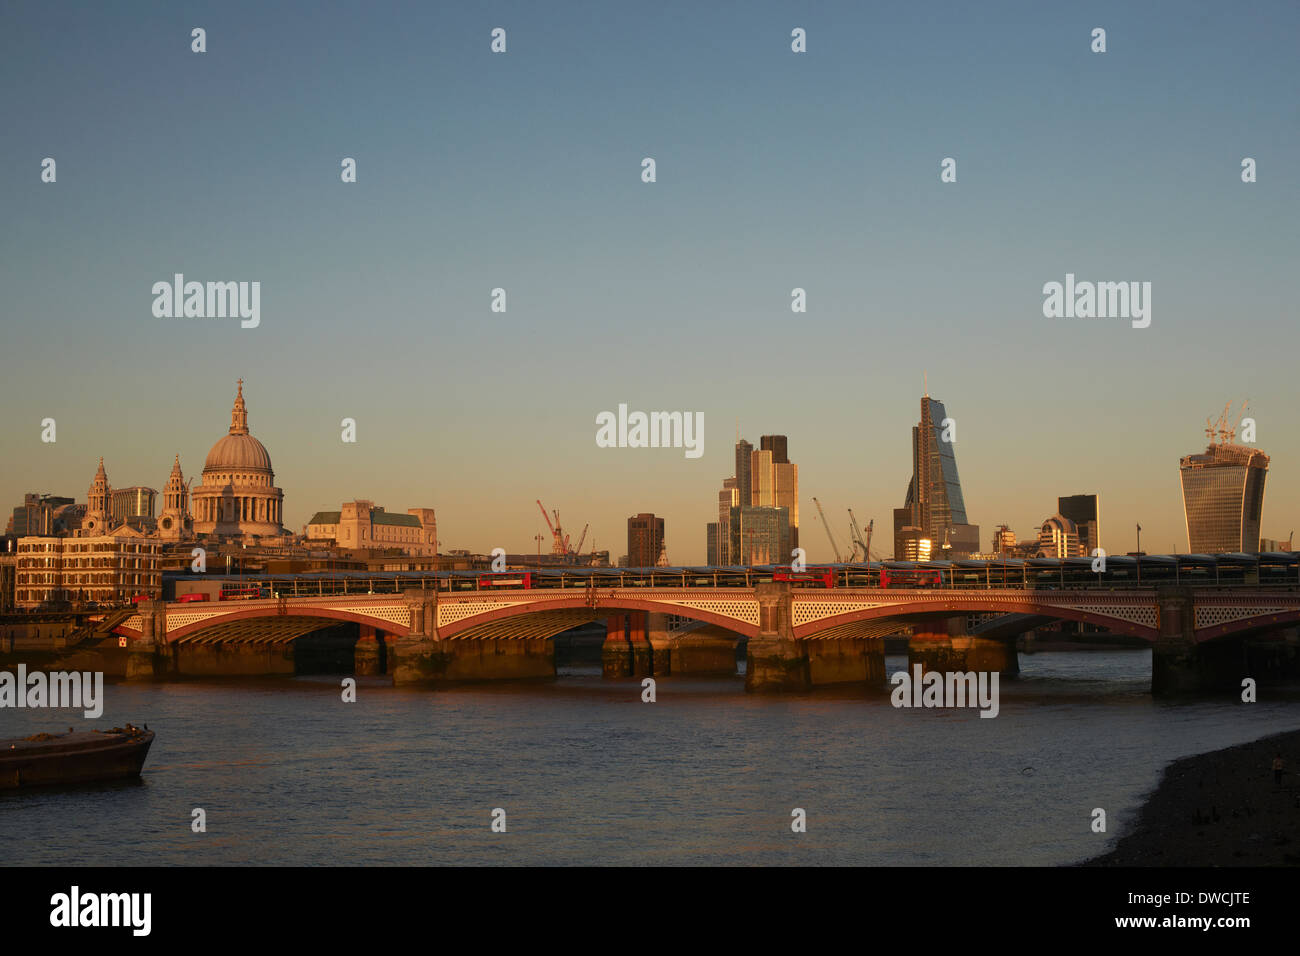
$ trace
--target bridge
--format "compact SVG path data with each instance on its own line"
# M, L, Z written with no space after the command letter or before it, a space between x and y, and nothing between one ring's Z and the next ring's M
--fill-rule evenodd
M357 673L389 673L396 684L554 676L553 636L594 621L605 623L604 672L610 677L735 672L736 641L747 640L746 686L755 690L803 689L830 683L884 683L883 637L910 628L909 657L932 669L1018 671L1015 642L1018 633L1046 621L1076 621L1147 641L1153 648L1152 689L1158 694L1240 686L1241 676L1262 676L1276 664L1251 665L1242 642L1274 644L1288 661L1295 657L1294 626L1300 622L1300 589L1286 586L1203 587L1166 585L1122 588L1013 586L895 588L861 586L803 587L762 576L746 588L734 580L679 580L647 575L577 573L550 586L504 589L481 586L483 576L423 576L418 589L403 575L369 576L365 592L303 575L270 580L256 592L275 596L246 600L146 603L113 630L128 643L131 676L186 671L186 662L205 661L192 672L245 673L293 669L287 651L297 639L333 627L353 628ZM696 624L690 629L673 628L673 621Z

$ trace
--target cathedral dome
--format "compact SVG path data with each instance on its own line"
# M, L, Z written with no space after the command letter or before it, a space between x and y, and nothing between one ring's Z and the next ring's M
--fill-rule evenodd
M248 434L228 434L217 441L209 453L205 462L204 471L222 472L239 470L272 473L272 467L268 452L259 440Z
M232 422L228 434L219 439L212 447L205 461L203 473L214 472L250 471L269 475L273 473L269 454L261 442L250 434L247 425L247 411L242 395L242 379L232 411Z

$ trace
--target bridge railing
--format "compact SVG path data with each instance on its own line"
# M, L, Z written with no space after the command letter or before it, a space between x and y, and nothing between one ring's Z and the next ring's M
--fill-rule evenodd
M234 590L252 590L269 598L381 595L396 595L412 589L449 593L527 590L684 589L753 589L757 584L774 581L775 567L742 568L582 569L505 572L500 574L467 571L378 573L332 572L321 574L182 577L176 581L220 580ZM921 564L837 566L812 581L793 582L795 590L822 591L839 588L897 590L1060 590L1098 592L1153 588L1174 585L1212 590L1263 589L1300 591L1300 569L1279 568L1277 574L1238 565L1185 574L1177 567L1144 568L1133 560L1116 571L1092 573L1086 561L1081 568L1064 561L1060 565L992 564L986 567L938 567Z

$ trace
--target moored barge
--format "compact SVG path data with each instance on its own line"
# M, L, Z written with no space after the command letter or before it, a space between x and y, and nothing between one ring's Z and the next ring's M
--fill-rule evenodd
M154 738L153 731L127 724L126 728L58 734L41 733L29 737L0 740L0 790L101 781L139 776Z

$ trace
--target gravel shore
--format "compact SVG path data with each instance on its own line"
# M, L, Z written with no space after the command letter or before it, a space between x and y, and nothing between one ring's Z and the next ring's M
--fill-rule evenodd
M1246 744L1177 760L1167 768L1157 788L1148 798L1132 831L1122 837L1113 851L1085 862L1085 866L1284 866L1300 864L1300 731L1278 734ZM1273 758L1280 754L1286 765L1280 786L1274 783Z

